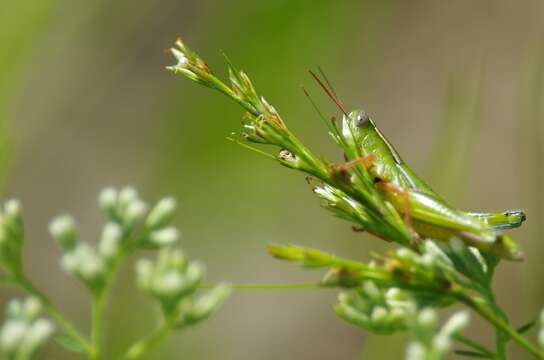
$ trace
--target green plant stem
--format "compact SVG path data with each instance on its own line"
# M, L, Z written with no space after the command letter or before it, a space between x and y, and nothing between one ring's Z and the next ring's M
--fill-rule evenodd
M92 297L91 309L92 313L91 324L91 351L90 358L94 360L102 358L102 341L102 326L103 314L106 301L107 297L107 291L105 293Z
M501 337L498 342L504 341L501 340L503 335L508 336L510 338L532 355L538 359L544 360L544 352L521 335L505 321L501 315L497 315L496 310L491 308L487 302L473 296L473 295L463 292L461 292L458 297L460 301L469 306L481 316L490 322L499 331L503 333L503 334L496 334Z
M507 356L506 347L510 337L498 328L496 328L495 332L496 358L499 360L506 360ZM491 287L491 281L487 286L484 293L488 303L492 310L506 323L510 326L508 318L506 314L498 304L497 304L495 296Z
M128 251L121 251L111 264L105 279L104 288L97 294L93 294L91 302L91 309L92 313L91 322L91 348L90 359L97 360L103 358L102 350L103 324L104 311L110 295L112 284L120 264L123 259L128 255Z
M128 359L132 360L141 358L145 354L149 351L161 341L170 331L172 326L172 322L166 319L165 319L155 331L145 338L136 342L130 347L122 358L123 359Z
M30 280L24 275L22 274L15 277L13 283L18 287L40 300L46 313L51 316L60 327L66 335L80 345L86 354L90 356L91 352L91 348L88 340L68 321L64 317L51 302L47 296L34 286Z
M316 283L294 283L292 284L236 284L230 285L233 290L240 291L292 291L314 289L321 289L325 288L321 285ZM214 285L208 284L204 284L198 287L204 289L210 289L216 286Z

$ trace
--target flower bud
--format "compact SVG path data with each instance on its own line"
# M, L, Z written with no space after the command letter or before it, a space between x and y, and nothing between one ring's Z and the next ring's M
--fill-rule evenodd
M42 310L42 304L38 298L34 297L28 297L24 302L22 305L22 312L27 319L32 320L36 319L41 312Z
M54 219L50 224L49 229L50 233L58 242L63 252L72 251L76 247L77 243L76 231L75 227L75 223L72 217L68 215L63 215Z
M105 268L102 258L98 256L93 248L86 243L79 243L73 251L65 253L61 260L61 264L64 270L78 278L85 283L90 290L94 293L98 292L102 289L104 284Z
M160 200L151 211L148 216L146 220L146 226L150 229L156 229L166 225L170 222L176 210L177 206L176 200L171 197L167 197Z
M132 226L144 217L147 211L147 204L139 199L135 199L127 204L124 214L124 219L128 226Z
M376 323L384 322L387 318L388 314L387 310L383 307L379 306L375 306L373 310L372 309L371 320Z
M33 323L28 330L24 339L23 345L26 349L25 353L33 353L35 350L37 348L43 344L53 335L54 331L54 326L52 322L46 319L40 318Z
M23 307L22 301L18 299L14 299L10 301L9 301L7 305L6 306L6 315L11 318L22 317L24 316Z
M452 341L450 337L445 334L441 333L439 333L433 338L432 343L432 347L435 351L437 353L441 355L445 355L450 349L452 345Z
M178 241L180 236L179 232L176 228L172 227L168 227L158 230L154 231L150 234L149 238L149 242L154 246L161 247L171 245Z
M417 342L413 342L408 345L406 353L406 360L426 360L427 358L427 352L424 346L421 344Z
M4 206L4 224L10 232L11 236L18 237L22 236L23 229L21 213L21 205L19 201L13 199L7 201Z
M418 323L419 326L427 332L432 332L436 328L437 324L438 321L437 316L435 311L429 308L427 308L422 310L419 314L417 319Z
M366 296L372 301L376 302L381 300L382 298L382 294L380 291L380 289L376 286L374 282L370 281L365 281L363 284L363 291L365 295Z
M204 266L197 262L192 262L188 264L181 251L172 249L162 249L155 264L149 260L145 259L138 261L136 265L136 272L138 285L141 289L161 302L165 311L171 311L174 307L182 298L186 297L194 292L200 283L204 275Z
M109 223L104 226L102 236L99 245L99 254L107 259L111 259L118 255L121 248L122 233L122 229L118 224L114 223Z
M270 255L276 258L281 260L294 261L300 261L304 259L304 251L301 247L289 245L283 245L271 244L267 246L267 250Z
M365 329L370 330L373 328L368 315L360 311L349 305L349 303L346 298L339 297L339 303L333 306L336 315L352 324Z
M99 197L99 205L102 211L110 217L115 214L118 201L118 191L113 188L105 188L100 192Z
M443 327L441 332L450 336L457 333L463 329L468 325L469 321L469 313L465 311L459 311L452 315Z
M207 318L218 310L224 302L230 295L232 291L231 286L224 284L219 284L200 297L189 309L182 313L182 315L178 322L177 326L181 327L195 324Z
M132 187L128 186L121 189L118 196L118 204L123 208L129 207L127 206L134 201L138 200L138 192Z
M6 353L13 353L21 343L28 329L28 324L21 320L7 320L0 331L0 348Z

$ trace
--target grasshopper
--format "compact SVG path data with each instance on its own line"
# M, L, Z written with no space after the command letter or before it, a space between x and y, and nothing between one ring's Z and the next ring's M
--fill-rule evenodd
M519 227L526 217L522 210L510 210L498 213L482 213L461 211L452 206L443 198L432 190L430 186L420 178L408 167L392 144L382 133L371 118L362 110L354 110L348 114L333 89L324 73L319 69L328 86L312 71L309 72L326 93L343 113L342 129L338 129L335 120L329 127L333 139L344 148L356 148L345 156L349 163L356 161L364 166L371 176L376 187L383 195L386 201L393 205L398 212L404 215L406 224L412 231L412 236L416 239L420 237L447 240L456 237L461 238L467 244L500 257L512 260L521 260L522 254L509 236L497 231Z
M327 86L312 72L310 73L344 114L340 127L335 120L327 122L332 138L344 150L346 164L336 164L328 162L314 155L287 127L274 107L258 94L246 74L238 70L229 62L230 87L215 76L203 60L179 39L171 51L178 61L176 65L167 68L198 83L219 91L238 103L247 111L244 126L245 139L250 142L273 145L282 148L277 158L240 142L244 146L277 160L285 166L302 171L322 181L321 198L343 205L334 209L338 215L362 224L365 231L387 240L392 240L404 245L418 247L418 239L425 238L446 241L455 237L486 253L510 260L520 260L522 255L511 238L498 230L518 227L526 219L522 211L515 210L498 213L477 213L458 210L437 194L406 165L398 153L377 127L374 121L361 109L347 113L323 73Z
M501 257L513 260L521 260L521 254L510 237L497 231L518 227L525 219L525 214L520 210L511 210L498 213L487 213L467 212L456 209L434 191L406 165L397 151L378 128L373 120L363 110L355 110L343 119L343 123L351 128L355 133L361 148L361 154L371 160L368 169L376 185L382 192L386 200L390 202L396 208L398 212L409 216L415 232L421 236L441 240L448 240L453 237L459 237L470 245Z

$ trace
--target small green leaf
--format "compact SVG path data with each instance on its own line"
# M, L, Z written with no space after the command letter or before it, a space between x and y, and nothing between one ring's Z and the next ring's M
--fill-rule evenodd
M528 331L535 325L537 321L536 320L532 320L527 323L519 327L516 331L520 334L522 334Z
M489 356L483 353L476 352L472 351L462 350L456 350L454 353L461 356L477 358L488 358L489 360Z
M64 334L55 337L54 340L60 345L67 350L79 353L83 353L86 351L85 350L80 343L75 340L71 337Z

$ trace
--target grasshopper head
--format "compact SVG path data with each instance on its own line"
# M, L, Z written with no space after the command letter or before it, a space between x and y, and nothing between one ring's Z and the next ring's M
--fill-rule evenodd
M349 121L353 122L354 126L358 128L362 127L366 122L370 120L370 119L366 112L362 110L358 109L357 109L350 112L349 117Z

